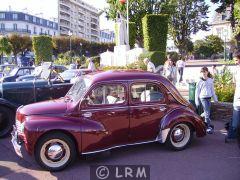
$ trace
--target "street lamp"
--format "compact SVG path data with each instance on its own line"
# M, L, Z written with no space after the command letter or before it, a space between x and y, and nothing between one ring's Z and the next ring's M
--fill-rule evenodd
M122 4L126 4L127 12L127 34L128 46L129 44L129 0L120 0L118 1Z
M70 56L72 62L72 54L71 53L72 49L71 36L73 35L71 31L69 29L68 33L69 39L70 37L69 41L70 45L69 43L70 49Z
M227 29L225 29L223 30L224 42L224 61L226 61L226 40L228 33Z

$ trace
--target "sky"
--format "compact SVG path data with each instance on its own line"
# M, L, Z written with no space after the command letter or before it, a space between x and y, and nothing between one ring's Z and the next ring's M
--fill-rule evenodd
M49 19L55 17L53 18L57 18L58 11L57 6L57 0L0 0L0 10L9 10L10 7L12 9L11 10L28 12L30 14L34 15L39 14L37 16ZM104 13L100 18L100 28L103 29L109 29L114 30L114 22L106 20ZM90 4L99 9L105 9L103 8L107 6L106 0L82 0ZM210 0L206 0L210 7L209 11L210 22L217 6L210 3ZM198 34L192 36L193 40L194 41L203 38L203 32L196 33ZM204 32L204 35L208 35L212 32ZM44 13L41 15L38 13Z

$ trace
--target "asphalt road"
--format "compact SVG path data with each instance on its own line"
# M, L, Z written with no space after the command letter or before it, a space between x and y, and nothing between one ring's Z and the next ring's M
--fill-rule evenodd
M213 135L208 135L203 138L195 138L189 148L183 151L175 152L168 149L163 145L156 143L120 148L108 152L80 157L74 164L63 171L53 173L41 170L32 157L21 159L16 156L10 142L10 138L0 139L0 179L18 180L39 179L77 179L86 180L90 179L90 165L150 165L151 180L240 180L240 150L235 142L227 144L224 143L224 136L221 132L224 122L214 122L215 126L215 131Z

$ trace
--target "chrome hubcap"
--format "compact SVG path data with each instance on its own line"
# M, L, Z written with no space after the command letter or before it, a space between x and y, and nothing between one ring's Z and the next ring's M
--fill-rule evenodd
M47 152L47 156L48 156L50 160L55 161L61 159L61 156L62 158L64 154L64 150L61 145L57 144L53 144L48 148Z
M179 148L183 147L188 143L190 138L191 138L191 131L188 125L184 124L179 124L177 125L172 129L170 137L171 142L175 147Z
M173 132L173 141L175 142L179 142L183 140L185 134L183 129L179 127L177 127Z

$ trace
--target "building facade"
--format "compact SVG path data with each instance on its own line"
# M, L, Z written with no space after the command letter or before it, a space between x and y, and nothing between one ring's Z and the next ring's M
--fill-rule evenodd
M115 35L114 31L110 31L109 29L102 29L104 30L100 30L100 42L105 43L114 43L115 41Z
M97 9L81 0L59 0L58 3L58 17L59 29L60 35L66 35L66 37L70 31L73 36L77 36L89 41L98 42L100 41L99 18L100 14L98 13L98 9Z
M0 11L0 35L6 35L16 33L16 34L33 36L34 35L47 35L54 36L59 35L58 30L58 23L56 22L45 19L35 16L26 13L14 11Z

